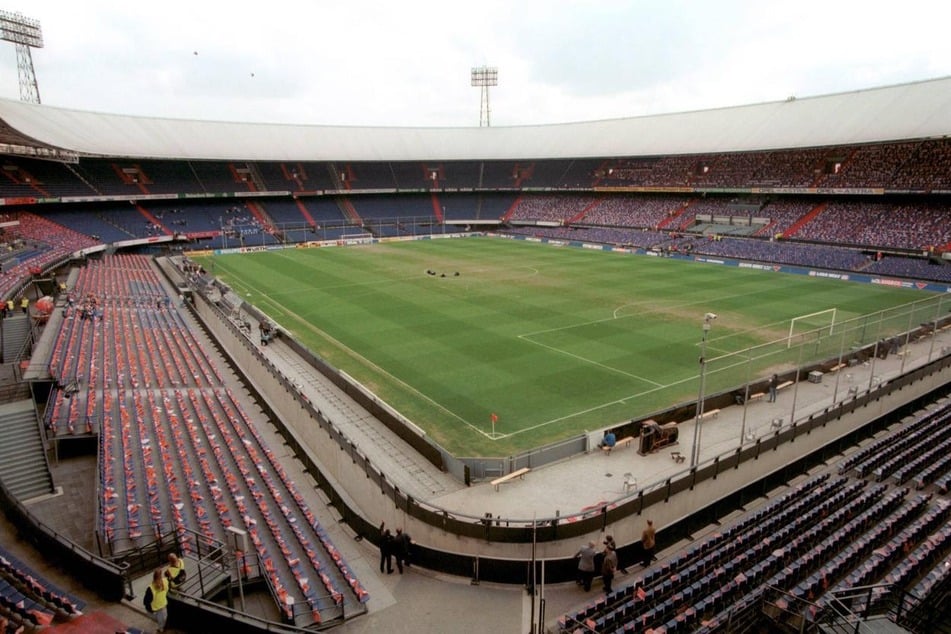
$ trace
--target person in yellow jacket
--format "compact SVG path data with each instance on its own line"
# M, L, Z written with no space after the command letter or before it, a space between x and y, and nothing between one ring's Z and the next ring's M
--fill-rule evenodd
M20 305L21 308L23 313L26 314L28 313L29 302L29 298L25 296L21 298Z
M172 588L176 588L182 584L186 578L184 558L179 557L174 553L169 553L168 558L168 565L165 571L165 576L169 581Z
M162 568L156 568L153 573L153 578L146 590L144 600L145 606L155 619L157 623L157 632L163 632L167 621L167 613L169 582L164 576L164 572Z

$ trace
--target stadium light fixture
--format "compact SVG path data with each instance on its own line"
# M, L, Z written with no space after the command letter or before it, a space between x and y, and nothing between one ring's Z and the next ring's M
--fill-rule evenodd
M482 66L471 68L471 84L472 86L481 88L480 113L480 127L490 127L489 86L498 86L498 67L493 67Z
M16 50L20 95L21 101L40 104L40 97L32 60L30 48L43 48L43 41L39 21L26 17L21 14L0 10L0 40L14 43Z

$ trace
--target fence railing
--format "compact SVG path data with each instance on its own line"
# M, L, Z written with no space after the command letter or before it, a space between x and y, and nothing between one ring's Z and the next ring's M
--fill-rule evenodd
M58 563L76 578L81 580L88 588L106 600L118 601L128 593L127 578L127 571L124 565L113 563L86 550L59 533L43 522L9 492L7 488L0 481L0 507L9 521L16 526L20 535L35 546L47 558Z

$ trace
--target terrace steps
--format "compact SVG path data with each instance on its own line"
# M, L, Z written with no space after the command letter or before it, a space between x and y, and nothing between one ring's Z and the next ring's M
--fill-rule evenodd
M784 237L792 237L804 226L817 217L828 207L828 202L824 202L817 205L789 227L784 233Z
M0 407L0 478L12 493L22 499L26 499L53 492L53 483L32 400L25 400Z

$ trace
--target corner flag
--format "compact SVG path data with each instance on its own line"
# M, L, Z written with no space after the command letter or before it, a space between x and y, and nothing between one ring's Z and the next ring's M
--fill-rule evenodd
M498 417L496 413L494 413L494 412L490 414L490 419L492 423L496 423L498 421Z

